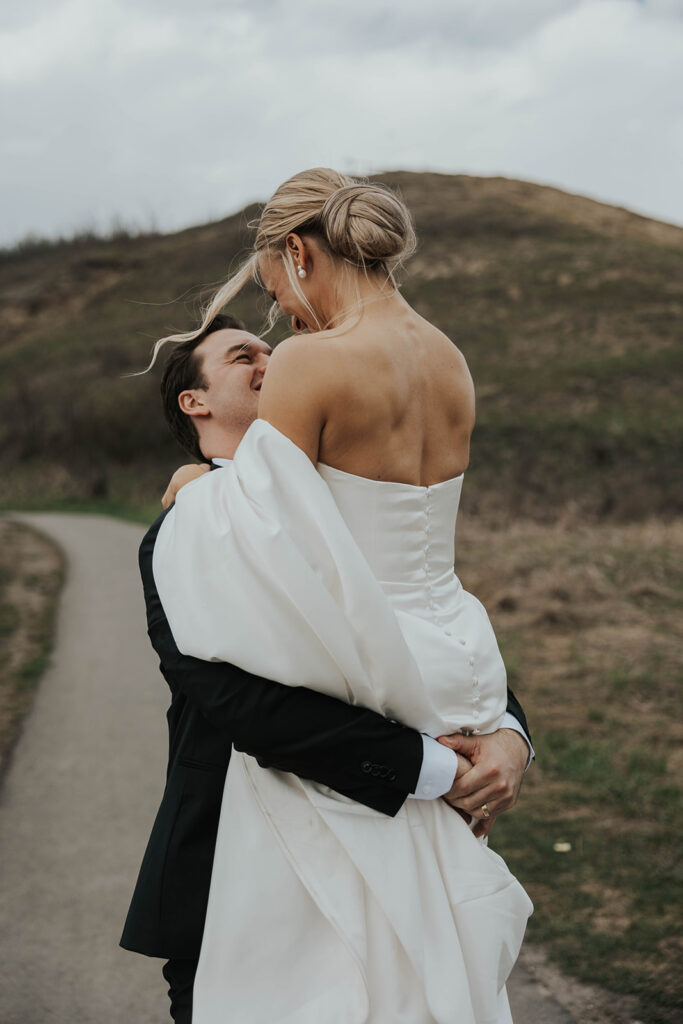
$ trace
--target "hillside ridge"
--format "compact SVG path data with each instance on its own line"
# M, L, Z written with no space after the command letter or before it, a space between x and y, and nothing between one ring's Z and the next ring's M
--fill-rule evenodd
M673 382L681 370L681 324L683 320L683 229L551 187L511 179L394 171L376 177L402 192L413 214L420 244L401 286L409 302L444 330L464 352L475 378L479 398L467 500L479 514L553 519L574 507L589 516L626 518L678 514L683 504L675 464L681 453L681 414ZM154 376L124 379L124 375L144 368L154 339L195 322L201 297L227 277L251 244L247 223L259 213L256 203L221 220L163 235L84 237L62 242L29 245L1 255L0 307L5 328L0 344L0 501L104 497L134 500L158 489L171 468L184 458L168 436L161 415ZM234 310L258 333L264 324L267 300L251 287L236 300ZM275 342L288 332L284 323L268 339Z
M417 173L413 172L392 171L374 177L400 188L403 182L418 177L421 184L431 184L430 179L436 182L449 179L462 184L482 200L499 197L502 190L504 198L520 206L554 217L558 220L587 227L602 234L638 238L683 250L683 227L596 199L563 190L555 186L501 176L450 175L434 172Z

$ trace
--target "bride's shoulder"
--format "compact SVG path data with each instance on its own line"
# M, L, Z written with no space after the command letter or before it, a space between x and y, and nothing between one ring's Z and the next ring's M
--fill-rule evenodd
M331 339L327 339L324 331L317 334L294 335L280 342L274 349L269 361L268 372L264 380L263 389L271 391L275 387L295 385L310 387L314 382L318 388L327 384L331 387L339 377L339 372L344 361L344 353Z
M339 335L331 331L320 331L292 335L277 344L273 351L270 362L276 358L280 361L297 359L315 351L319 352L321 344L327 347L333 346Z
M269 361L269 370L272 365L282 365L286 366L306 356L312 349L317 342L318 335L304 334L297 334L289 337L278 343L274 349Z

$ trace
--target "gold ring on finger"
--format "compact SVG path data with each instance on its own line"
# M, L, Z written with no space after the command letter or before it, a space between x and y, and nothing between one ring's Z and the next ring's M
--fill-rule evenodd
M489 818L491 813L487 804L485 802L481 808L481 814L482 818L487 819Z

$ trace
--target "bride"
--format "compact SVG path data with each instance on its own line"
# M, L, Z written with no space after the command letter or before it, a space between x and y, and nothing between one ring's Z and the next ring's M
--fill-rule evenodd
M251 278L258 278L297 333L276 348L262 387L258 419L247 432L229 469L204 475L178 492L175 515L164 520L155 549L155 575L162 604L181 652L206 659L224 660L290 685L305 685L367 707L436 737L458 731L482 733L498 729L506 708L506 672L483 605L464 590L453 570L455 522L474 420L474 390L465 360L452 342L408 305L394 284L394 270L416 245L409 215L400 198L379 185L355 181L330 170L314 168L286 181L263 208L253 253L236 276L219 290L206 312L207 325ZM511 1020L504 985L518 953L532 904L504 864L444 801L408 801L392 819L317 784L259 766L250 756L234 752L227 775L205 930L194 994L194 1024L446 1024L500 1024ZM367 762L362 771L392 771ZM202 565L201 584L191 569Z

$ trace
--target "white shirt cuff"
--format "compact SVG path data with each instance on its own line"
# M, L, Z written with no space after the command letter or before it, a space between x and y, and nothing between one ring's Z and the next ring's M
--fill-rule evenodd
M512 729L520 733L527 743L529 750L529 755L525 771L529 766L535 757L535 753L532 746L530 739L524 730L521 724L515 716L506 711L500 728Z
M408 796L417 799L435 799L445 794L451 789L456 777L458 765L456 753L429 736L422 734L423 748L423 761L415 792Z

